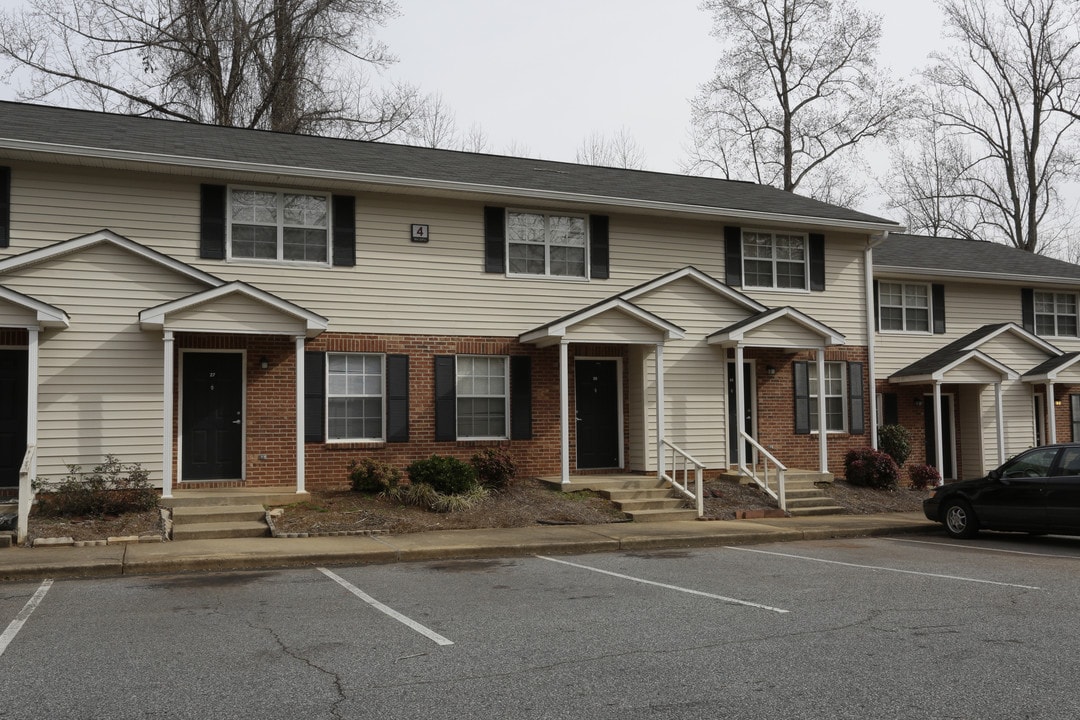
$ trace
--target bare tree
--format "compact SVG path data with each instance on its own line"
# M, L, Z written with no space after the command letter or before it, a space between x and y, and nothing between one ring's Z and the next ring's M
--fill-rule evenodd
M643 169L645 165L645 154L644 150L624 126L610 139L597 132L590 133L583 141L576 153L576 162L591 165L630 169Z
M999 0L991 5L980 0L941 0L947 31L957 43L950 51L934 55L934 64L925 72L934 121L963 147L962 157L950 159L952 177L933 196L961 204L968 216L949 220L950 225L967 224L973 237L1006 242L1029 252L1046 251L1066 240L1070 219L1059 199L1059 189L1077 169L1075 137L1080 102L1080 25L1080 6L1074 0Z
M937 124L928 112L905 124L904 130L891 140L891 171L881 184L888 198L887 207L903 212L905 224L910 231L935 236L946 236L972 239L979 236L975 209L960 189L962 176L971 161L963 142L954 132Z
M23 99L55 99L105 110L232 126L377 139L395 133L416 111L420 100L415 89L402 85L369 86L370 70L382 70L394 61L384 45L373 38L373 31L396 12L394 0L29 0L26 8L0 14L0 61L5 61L8 76L17 69L30 71L30 85L20 93Z
M852 182L858 147L888 130L904 106L905 90L885 77L876 62L880 32L880 18L860 12L849 0L706 0L703 7L713 15L713 34L726 44L714 78L703 86L692 104L692 145L687 171L717 173L726 178L746 179L848 204L858 199L864 189Z

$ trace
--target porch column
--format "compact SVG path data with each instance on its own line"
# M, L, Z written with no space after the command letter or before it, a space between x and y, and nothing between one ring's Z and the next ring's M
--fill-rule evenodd
M819 439L819 472L828 473L828 442L827 419L825 397L825 368L824 349L819 349L816 354L816 361L818 380L818 417Z
M568 375L568 344L560 341L559 350L559 387L560 409L560 446L561 482L567 485L570 481L569 460Z
M162 478L162 498L172 498L173 473L172 460L173 430L173 415L174 409L173 396L174 374L174 341L173 332L165 330L164 334L163 347L164 356L163 385L163 435Z
M1054 385L1053 381L1048 381L1046 385L1046 402L1048 418L1048 438L1049 444L1053 444L1057 442L1056 437L1056 414L1054 396Z
M940 381L935 381L933 387L933 399L934 429L936 441L935 446L935 453L936 467L944 480L945 475L944 468L943 443L942 414L941 411L941 385Z
M305 359L304 350L305 336L295 336L296 395L295 399L296 417L296 490L297 494L306 493L305 484L305 448L304 415L305 397L304 390L305 368Z
M38 327L28 328L28 341L27 402L27 433L26 438L27 446L36 446L38 439L38 397L39 375L39 353L40 331ZM37 475L37 453L35 452L31 460L30 477L34 479Z
M745 448L745 442L742 437L745 426L745 405L746 399L744 395L744 351L741 345L735 345L735 393L736 405L735 409L736 435L736 456L740 470L746 465Z
M1003 410L1002 383L999 381L994 383L995 387L996 418L998 458L998 465L1005 463L1005 448L1003 420Z
M665 434L665 426L664 422L665 416L664 397L665 393L664 382L664 373L663 344L657 343L655 347L655 370L656 400L657 457L658 478L662 479L665 473L665 450L664 446Z

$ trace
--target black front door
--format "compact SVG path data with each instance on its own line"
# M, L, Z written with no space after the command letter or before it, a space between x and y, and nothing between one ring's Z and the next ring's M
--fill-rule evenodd
M14 487L18 485L18 474L26 449L27 425L27 385L28 355L25 350L0 350L0 487Z
M240 479L242 470L242 408L243 388L242 355L238 353L184 353L183 360L182 479L187 480Z
M619 423L619 382L618 363L613 360L576 360L575 365L575 386L576 408L577 468L620 468L619 438L621 430Z
M941 403L943 458L944 468L938 468L943 480L956 479L956 471L953 460L954 456L953 441L954 433L950 399L942 395ZM924 406L924 421L927 457L926 464L937 467L936 452L936 440L933 404L933 396L928 396Z
M727 415L729 463L734 464L738 463L737 446L737 437L738 423L736 419L735 366L734 362L727 362L727 399L728 411ZM752 364L744 362L743 367L744 415L743 427L746 433L753 436L753 405L754 397L752 371ZM750 463L753 458L753 447L747 442L745 446L745 459Z

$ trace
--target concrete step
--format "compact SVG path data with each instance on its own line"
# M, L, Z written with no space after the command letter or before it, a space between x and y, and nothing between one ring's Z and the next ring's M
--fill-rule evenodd
M678 510L674 509L668 510L658 509L656 510L642 510L627 513L634 522L658 522L680 520L695 520L697 516L696 510L686 509Z
M557 489L569 492L584 490L601 491L655 489L669 487L666 482L658 479L655 475L629 476L618 476L616 477L599 475L594 478L587 476L574 476L569 483L561 483L558 478L540 478L541 481Z
M173 541L199 539L221 539L251 537L263 537L269 535L269 526L263 521L239 521L235 522L216 522L187 524L173 527Z
M794 517L805 516L815 516L841 514L845 513L845 508L834 506L821 506L811 507L793 508L789 505L788 510L789 514Z
M646 499L662 499L671 497L671 489L666 487L656 488L634 490L604 490L598 491L601 495L614 502L623 502L631 500Z
M794 507L806 508L811 507L834 506L832 499L825 496L817 497L801 497L797 498L787 497L786 504L789 510Z
M615 503L621 511L631 514L638 511L649 510L682 509L683 501L677 498L667 497L668 498L652 499L628 500Z
M268 488L242 489L233 488L218 490L177 490L172 498L161 498L160 505L167 508L243 505L280 506L296 503L309 497L307 493L300 494L285 488Z
M262 505L252 504L254 505L230 505L197 507L193 506L188 506L173 508L172 518L174 525L185 525L221 522L264 521L265 515L265 510Z

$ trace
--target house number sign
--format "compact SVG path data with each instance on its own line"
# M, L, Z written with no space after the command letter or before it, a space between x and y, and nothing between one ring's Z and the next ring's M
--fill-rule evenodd
M412 242L425 243L429 242L429 226L426 224L411 224L411 238Z

